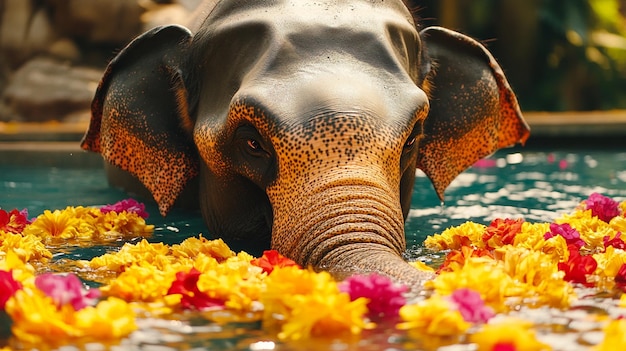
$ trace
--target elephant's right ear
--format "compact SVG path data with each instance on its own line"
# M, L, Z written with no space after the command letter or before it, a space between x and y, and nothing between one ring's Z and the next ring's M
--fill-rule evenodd
M181 71L181 64L191 40L191 33L186 28L179 26L166 26L153 29L139 36L121 51L109 64L97 90L91 106L92 114L89 128L80 144L83 149L101 153L105 160L136 176L152 194L163 216L167 213L188 181L198 174L198 156L189 130L193 126L188 113L187 93Z

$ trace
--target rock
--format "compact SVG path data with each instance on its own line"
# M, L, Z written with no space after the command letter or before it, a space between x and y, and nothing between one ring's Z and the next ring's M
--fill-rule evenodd
M61 120L70 115L74 116L83 111L88 111L98 83L102 74L101 70L87 67L72 66L54 59L41 57L30 60L16 71L11 78L0 104L0 120L10 120L34 122L53 120Z
M144 11L138 0L89 0L87 6L85 0L46 0L53 10L54 24L61 34L68 37L80 39L94 43L124 45L140 33L142 28L140 18Z
M52 40L56 37L56 33L50 21L46 8L30 0L4 0L4 4L0 8L0 51L4 52L8 61L12 66L16 66L22 63L31 56L45 51Z

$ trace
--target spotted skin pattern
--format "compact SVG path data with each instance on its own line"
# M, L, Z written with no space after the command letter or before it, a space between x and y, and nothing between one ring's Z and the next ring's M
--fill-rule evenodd
M378 272L415 287L428 277L405 263L401 256L405 249L404 222L409 210L416 167L428 174L438 195L443 198L443 191L456 176L479 159L502 147L525 142L529 132L515 97L495 59L479 42L445 28L431 27L421 30L400 0L320 0L313 2L298 0L258 0L249 2L222 0L204 6L192 32L178 25L152 29L129 44L108 66L92 104L92 120L81 147L102 154L106 161L137 177L152 194L164 216L191 179L198 177L200 208L210 233L255 254L272 247L303 265L330 271L337 279L356 273Z

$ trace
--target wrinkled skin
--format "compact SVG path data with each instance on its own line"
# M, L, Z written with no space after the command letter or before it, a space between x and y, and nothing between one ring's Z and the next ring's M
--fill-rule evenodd
M175 25L151 29L127 46L109 65L93 101L91 126L82 143L83 148L101 153L110 164L137 177L152 194L164 216L190 181L198 179L201 212L211 233L255 254L271 247L301 264L329 271L339 279L354 273L378 272L416 287L427 275L409 266L401 257L405 249L404 222L409 210L416 167L427 173L440 197L457 174L496 149L525 141L529 132L514 96L499 66L481 44L456 32L434 26L418 31L412 16L401 1L385 0L305 1L299 0L251 1L225 0L205 5L193 21L192 31Z

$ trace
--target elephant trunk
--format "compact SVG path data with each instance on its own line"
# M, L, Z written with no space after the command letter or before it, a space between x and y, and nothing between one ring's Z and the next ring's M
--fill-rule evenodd
M375 272L386 275L397 281L410 285L417 285L431 276L408 265L402 258L406 245L402 212L397 194L379 182L353 179L348 180L339 178L320 186L312 187L309 192L295 191L285 192L289 194L299 194L298 198L282 199L274 202L274 225L272 237L272 246L304 266L311 266L316 269L328 271L338 280L356 273L364 274Z

